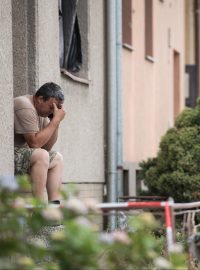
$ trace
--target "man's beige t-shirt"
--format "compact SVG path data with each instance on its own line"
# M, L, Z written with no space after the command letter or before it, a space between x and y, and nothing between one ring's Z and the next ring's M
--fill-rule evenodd
M23 134L36 133L44 127L49 123L49 119L46 117L41 117L38 115L33 103L33 96L31 95L24 95L26 96L21 96L14 98L14 145L18 147L29 147L24 138Z

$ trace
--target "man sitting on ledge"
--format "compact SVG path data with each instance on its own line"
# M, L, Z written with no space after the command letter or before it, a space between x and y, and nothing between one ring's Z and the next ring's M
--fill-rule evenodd
M33 195L39 199L43 199L45 190L47 190L48 200L53 203L59 203L60 188L62 182L63 162L63 158L61 154L53 150L51 150L57 139L59 125L65 116L65 112L63 108L64 96L62 89L57 84L50 82L41 86L35 94L36 95L27 95L16 97L14 100L14 146L15 173L16 175L23 174L29 174L31 179L32 185Z

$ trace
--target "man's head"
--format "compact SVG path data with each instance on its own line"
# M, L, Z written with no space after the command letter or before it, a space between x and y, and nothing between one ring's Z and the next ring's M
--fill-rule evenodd
M58 108L61 109L64 101L64 95L62 90L60 86L52 82L48 82L41 86L37 91L34 96L34 105L39 115L43 117L46 117L52 114L54 109L53 104L54 102Z

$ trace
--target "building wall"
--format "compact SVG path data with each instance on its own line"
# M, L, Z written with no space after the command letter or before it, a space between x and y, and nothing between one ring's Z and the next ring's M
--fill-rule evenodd
M13 83L12 48L12 23L11 12L12 14L11 1L9 0L2 0L0 3L0 41L0 63L1 67L0 78L0 136L0 175L12 175L14 170L13 157L13 95Z
M103 1L88 1L88 15L87 28L88 30L83 37L85 41L83 49L86 53L88 70L85 73L87 74L88 84L85 84L71 80L65 76L61 76L61 83L66 92L66 106L67 116L64 123L63 123L61 135L58 147L64 155L65 165L65 177L64 181L77 182L91 189L88 185L95 183L104 183L104 86L105 82L104 73L104 32ZM98 185L100 189L99 191L102 195L102 186Z
M67 75L61 74L59 64L59 32L58 1L52 0L34 0L22 1L18 0L14 6L13 4L14 30L13 34L14 38L13 42L16 46L16 52L14 52L14 95L16 96L27 93L34 93L39 86L48 81L53 81L61 85L64 90L66 115L60 126L59 135L55 148L63 154L64 158L64 170L63 183L78 183L81 192L86 189L91 190L91 196L93 196L92 191L96 182L95 197L102 198L104 178L104 87L105 83L104 60L104 0L92 1L79 1L80 6L78 11L82 42L83 59L84 59L83 69L79 75L85 80L73 80Z
M37 2L37 6L36 31L37 32L36 37L36 56L37 60L36 61L38 68L38 85L42 85L44 83L48 81L53 81L60 84L60 79L59 56L59 34L58 1L52 0L43 0Z
M184 105L184 91L183 86L184 64L184 1L180 0L171 0L161 1L153 0L153 23L154 35L153 39L154 43L154 57L152 62L145 58L145 5L145 1L135 0L132 3L132 17L133 51L123 48L123 70L124 112L123 116L124 122L124 161L133 162L138 162L142 160L156 155L161 137L169 127L173 126L174 122L174 61L173 56L175 51L180 54L180 76L179 80L180 90L180 102L179 111L181 111Z
M27 93L34 93L39 86L47 81L55 81L63 87L66 99L65 104L67 115L60 127L60 136L55 148L63 154L65 167L63 180L65 189L71 183L78 183L82 197L96 197L99 201L103 196L103 186L105 179L104 156L105 96L106 74L105 59L104 0L90 0L80 1L79 13L80 17L80 27L82 34L84 61L83 69L80 74L85 80L81 82L60 73L59 62L59 31L57 1L53 0L2 0L0 4L1 16L0 32L1 38L1 61L4 68L1 74L1 88L0 111L2 120L0 124L1 136L0 174L13 173L13 95L16 96ZM184 4L182 0L170 0L160 1L154 0L154 40L155 60L151 62L145 59L144 50L144 0L133 0L132 4L133 8L132 13L133 51L123 49L123 92L124 112L123 116L124 130L124 160L127 165L131 162L136 163L143 159L156 155L160 139L167 129L174 124L173 99L173 59L174 51L180 54L180 111L184 104L183 94L184 40Z

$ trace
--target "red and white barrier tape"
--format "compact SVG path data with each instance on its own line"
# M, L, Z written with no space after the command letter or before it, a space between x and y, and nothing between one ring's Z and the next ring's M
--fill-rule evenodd
M173 201L165 201L157 202L159 201L153 202L149 202L141 201L143 202L136 201L138 202L123 202L115 203L117 202L109 203L102 203L97 206L103 211L116 210L126 210L142 208L163 208L165 213L165 222L166 232L167 246L168 252L171 252L173 250L174 244L173 233L172 220L171 213L171 209L170 209L173 204Z

